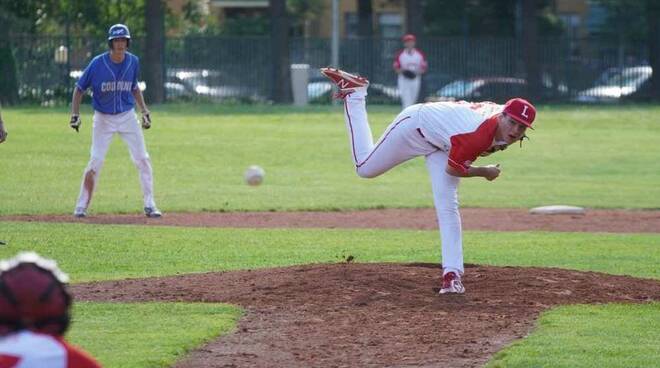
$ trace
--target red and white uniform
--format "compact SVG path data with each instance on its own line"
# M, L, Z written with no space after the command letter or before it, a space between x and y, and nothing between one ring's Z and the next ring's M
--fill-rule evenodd
M100 364L96 362L93 358L84 352L70 345L62 339L50 335L35 333L30 331L24 330L0 338L0 368L101 368Z
M428 68L426 57L423 52L416 48L410 50L406 49L399 50L394 59L393 66L395 70L408 70L417 74L417 77L413 79L409 79L400 74L398 76L398 87L401 97L402 106L405 108L417 102L421 85L421 76Z
M431 179L432 187L442 243L442 262L445 273L452 271L460 275L464 272L462 245L462 232L457 193L460 178L446 173L447 164L463 172L467 170L480 154L501 143L494 140L498 121L493 116L502 110L503 106L490 103L442 102L413 105L403 110L395 119L375 145L367 118L365 98L366 91L358 90L345 97L345 119L348 130L353 159L359 176L369 178L378 176L406 161L419 156L424 156Z

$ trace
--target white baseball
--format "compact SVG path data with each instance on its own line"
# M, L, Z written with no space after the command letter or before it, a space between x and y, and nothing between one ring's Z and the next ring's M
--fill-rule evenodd
M258 185L262 183L265 175L265 171L260 167L255 165L251 165L245 172L244 177L245 181L248 185L252 185L254 186Z

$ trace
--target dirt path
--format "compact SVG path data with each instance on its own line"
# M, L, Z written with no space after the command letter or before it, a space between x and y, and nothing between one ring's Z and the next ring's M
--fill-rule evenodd
M476 266L468 267L464 281L468 293L464 295L438 296L439 269L436 265L368 264L317 265L103 282L72 285L76 300L113 301L156 301L225 302L242 305L247 314L240 320L237 331L192 352L176 367L381 367L480 367L497 351L510 342L527 334L541 311L560 304L660 301L660 282L604 274L553 269Z
M131 224L214 227L271 228L285 227L294 228L391 228L414 229L437 229L436 218L434 209L384 209L376 210L333 212L283 212L171 213L160 219L148 219L141 215L94 215L82 220L76 219L69 215L48 215L8 216L0 217L0 221L79 222L99 224ZM629 233L660 233L660 211L622 210L588 210L585 215L533 215L524 209L499 209L465 208L461 210L464 230L514 231L536 230L541 231L598 232Z

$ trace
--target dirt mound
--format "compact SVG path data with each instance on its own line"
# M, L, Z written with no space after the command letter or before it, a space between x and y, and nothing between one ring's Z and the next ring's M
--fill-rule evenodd
M436 215L434 209L381 209L379 210L345 211L336 212L306 211L283 212L169 213L160 219L149 219L142 215L93 215L84 219L77 219L69 215L36 215L2 216L0 221L78 222L100 224L130 224L209 227L268 228L368 228L437 229ZM533 215L524 209L461 208L463 228L467 230L512 231L526 231L530 230L549 231L632 233L660 233L660 211L624 210L589 210L583 215Z
M660 282L594 273L542 268L469 266L464 281L467 291L465 295L437 295L440 273L438 265L365 264L345 263L217 273L194 274L172 277L112 281L73 285L73 292L78 300L111 301L158 301L227 302L243 306L247 310L236 332L208 344L189 355L177 367L381 367L386 366L409 367L441 366L456 367L480 366L506 344L527 334L541 311L558 304L621 302L640 302L660 299Z

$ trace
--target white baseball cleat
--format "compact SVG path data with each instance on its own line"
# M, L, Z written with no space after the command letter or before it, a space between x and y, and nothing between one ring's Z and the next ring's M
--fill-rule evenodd
M443 280L442 287L439 292L439 294L443 294L452 293L461 294L465 292L465 289L461 281L460 277L454 272L448 272L443 276Z
M162 217L162 213L155 207L144 207L144 211L145 215L146 216L150 218L158 218Z
M84 218L87 216L86 211L86 209L81 207L76 207L73 214L75 218Z
M363 77L351 74L341 70L333 68L321 68L320 70L322 74L328 78L338 87L339 91L335 97L338 98L343 98L355 91L362 88L366 89L369 85L369 81Z

